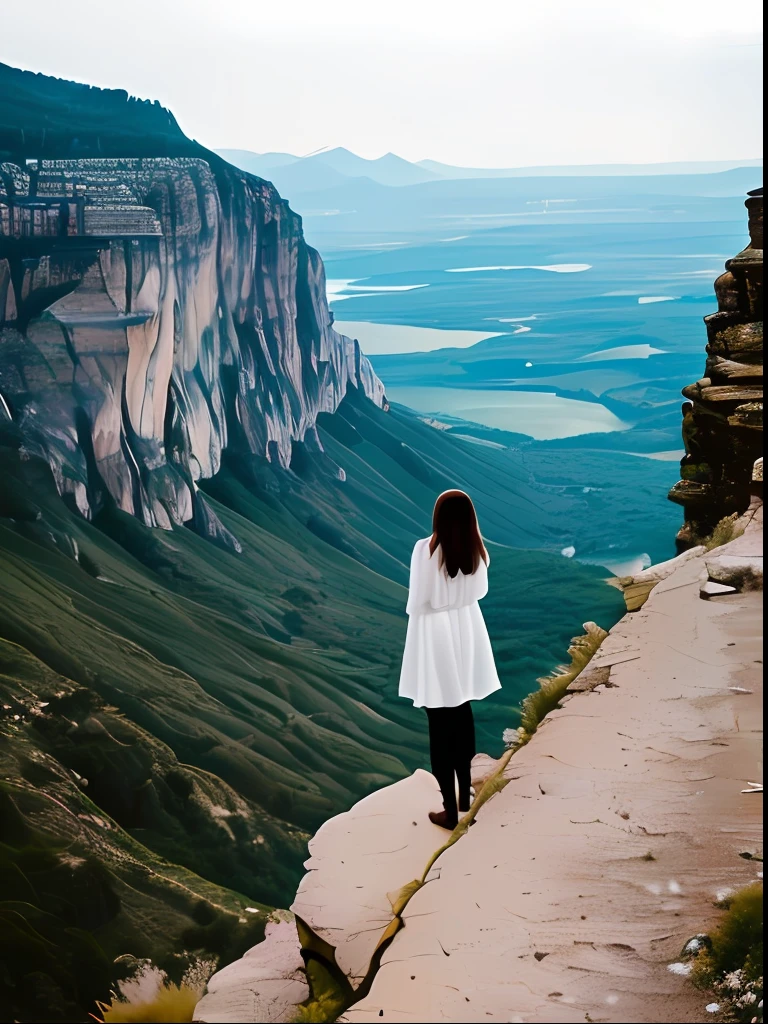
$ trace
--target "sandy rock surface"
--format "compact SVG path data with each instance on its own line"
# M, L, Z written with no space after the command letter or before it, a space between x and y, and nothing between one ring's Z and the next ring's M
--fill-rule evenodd
M310 926L315 933L335 947L337 963L356 987L366 973L377 942L393 916L389 895L421 874L432 853L449 835L427 819L427 811L441 807L439 791L433 775L418 769L412 776L370 795L344 814L334 817L324 824L309 844L311 858L305 863L308 871L298 890L292 911Z

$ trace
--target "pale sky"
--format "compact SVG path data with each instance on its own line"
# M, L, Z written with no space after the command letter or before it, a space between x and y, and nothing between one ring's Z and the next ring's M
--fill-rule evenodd
M752 158L762 153L762 4L757 0L516 0L134 0L35 0L34 5L6 3L2 18L0 62L154 98L172 109L186 133L209 147L309 153L326 146L344 146L368 158L392 151L412 160L429 158L466 166L502 166Z

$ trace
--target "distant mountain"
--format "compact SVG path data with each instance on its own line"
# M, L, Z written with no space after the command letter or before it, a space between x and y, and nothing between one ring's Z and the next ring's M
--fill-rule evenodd
M699 161L634 164L545 165L504 168L459 167L427 159L414 164L390 152L376 159L364 159L342 146L303 157L281 152L256 153L238 149L221 149L217 151L224 159L246 171L271 181L280 191L290 196L336 187L351 179L367 179L383 186L399 187L443 180L554 177L649 177L691 175L706 175L740 168L762 167L762 157L739 160Z
M268 168L258 174L262 177L267 178L278 190L282 196L289 200L296 196L312 191L347 187L359 178L347 176L328 164L321 161L313 163L311 159L302 159L289 164ZM367 178L372 184L378 184Z
M635 164L604 164L527 166L508 168L473 168L454 166L431 160L420 160L417 165L441 177L453 179L466 178L490 178L551 176L643 176L715 173L741 167L762 167L762 157L752 159L720 161L699 161Z
M340 147L305 157L297 157L282 153L257 154L242 150L221 149L217 151L223 158L244 170L268 179L282 192L292 194L331 187L348 179L367 178L381 185L395 187L421 183L438 179L440 175L391 153L372 160L360 157L346 149Z
M340 147L306 158L304 162L311 166L320 163L330 166L346 177L368 177L381 184L392 186L411 185L433 180L442 176L429 169L410 162L390 152L379 158L371 160L362 158L346 149Z
M222 149L217 151L224 159L246 171L261 177L268 177L268 172L276 168L287 166L298 162L300 158L287 153L277 152L270 152L261 154L239 149Z

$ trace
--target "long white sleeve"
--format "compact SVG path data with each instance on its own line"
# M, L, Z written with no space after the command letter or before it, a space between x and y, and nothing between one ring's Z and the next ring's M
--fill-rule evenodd
M429 539L424 539L417 542L412 553L410 568L409 591L406 612L409 616L425 610L429 603L429 583L428 579L429 571Z
M406 611L409 616L464 607L481 600L488 593L488 579L486 563L482 559L476 571L470 575L465 575L460 571L455 578L449 577L444 568L439 565L439 553L430 554L429 548L430 540L426 538L416 543L412 554L410 575L409 594Z

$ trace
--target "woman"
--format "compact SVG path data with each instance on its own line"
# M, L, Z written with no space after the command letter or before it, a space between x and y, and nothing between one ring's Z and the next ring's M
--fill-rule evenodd
M458 821L458 813L470 810L470 766L475 753L475 737L471 701L482 699L500 687L488 634L478 603L487 593L489 556L481 538L474 507L468 495L456 489L441 493L434 507L432 536L416 542L411 560L409 594L406 610L409 619L398 694L412 700L415 707L424 707L428 716L432 770L443 797L443 811L429 813L430 821L452 831ZM455 793L458 779L458 807Z

